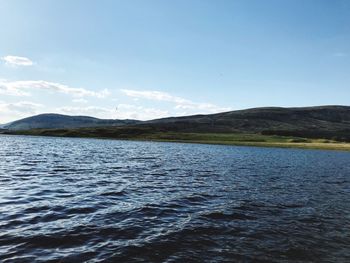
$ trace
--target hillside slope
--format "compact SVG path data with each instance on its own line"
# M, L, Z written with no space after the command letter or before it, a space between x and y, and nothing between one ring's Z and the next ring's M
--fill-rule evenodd
M34 116L15 121L2 127L11 130L19 130L42 129L54 129L88 127L114 126L127 125L135 124L139 122L135 120L121 120L101 119L85 116L72 116L56 114L42 114Z
M59 132L67 135L73 133L77 136L82 132L85 136L122 138L126 137L131 138L136 135L164 132L193 133L229 133L252 134L275 135L310 138L330 139L340 141L350 141L350 106L320 106L318 107L288 108L269 107L265 108L257 108L220 113L208 115L199 115L158 119L144 122L132 120L102 120L94 118L77 116L77 117L52 114L48 114L36 116L13 122L8 128L12 130L50 129L64 129ZM53 133L49 130L47 130L43 133L48 134ZM95 129L90 127L100 127Z
M269 108L257 108L227 112L209 115L200 115L160 119L141 123L142 126L149 126L157 130L183 132L198 132L249 133L255 133L271 135L278 135L295 136L315 138L331 138L345 140L350 140L350 106L320 106L318 107L288 108L267 107Z

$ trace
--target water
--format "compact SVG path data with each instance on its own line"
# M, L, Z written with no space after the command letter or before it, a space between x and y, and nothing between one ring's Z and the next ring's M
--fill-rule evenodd
M7 136L0 136L0 262L7 262L334 262L350 262L350 153L327 151L224 146L83 139Z

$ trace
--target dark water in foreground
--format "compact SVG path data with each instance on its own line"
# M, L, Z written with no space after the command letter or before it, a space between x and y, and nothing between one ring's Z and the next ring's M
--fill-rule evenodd
M116 141L106 140L0 136L0 262L238 262L350 262L350 153L325 151L162 143Z

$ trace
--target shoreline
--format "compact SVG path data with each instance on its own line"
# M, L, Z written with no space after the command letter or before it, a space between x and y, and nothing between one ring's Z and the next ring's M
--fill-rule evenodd
M35 136L63 138L82 138L119 140L134 141L159 142L184 143L204 144L213 145L217 145L257 147L276 148L302 149L319 150L326 150L348 152L350 151L350 143L340 142L321 142L320 139L305 139L309 141L303 142L270 141L260 141L238 140L217 140L180 138L183 135L194 135L193 133L183 134L175 134L180 136L176 138L164 138L157 136L159 134L149 134L146 136L125 137L97 136L78 134L65 135L52 133L41 134L30 131L31 132L15 132L1 133L0 135L8 135ZM245 136L255 136L248 134L239 134ZM203 134L194 134L198 136ZM204 134L208 136L212 134ZM228 135L226 133L222 136ZM254 135L260 137L260 135Z

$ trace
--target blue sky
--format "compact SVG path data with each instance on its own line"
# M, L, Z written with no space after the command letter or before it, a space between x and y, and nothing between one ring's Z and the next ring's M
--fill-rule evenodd
M208 113L262 106L304 106L337 104L349 105L350 91L350 1L343 0L254 0L231 1L217 0L177 0L173 1L135 0L122 1L112 0L59 0L0 0L0 123L44 112L52 112L76 115L88 115L104 118L130 118L145 119L201 113Z

